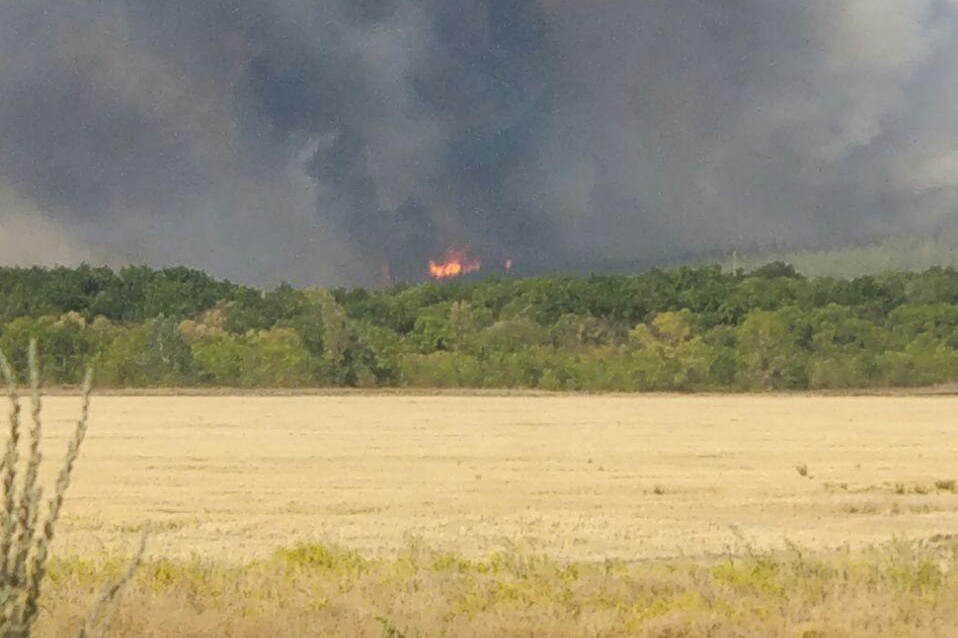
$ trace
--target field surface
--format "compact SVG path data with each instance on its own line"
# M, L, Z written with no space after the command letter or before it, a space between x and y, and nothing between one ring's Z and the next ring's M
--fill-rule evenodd
M777 549L788 541L813 549L930 538L958 531L958 497L953 479L958 476L958 399L948 397L664 396L642 397L461 397L449 396L173 397L95 396L90 431L67 503L57 547L59 555L128 549L142 521L153 523L152 555L176 558L200 556L238 564L302 542L324 542L372 556L391 556L414 544L474 557L517 546L563 560L710 557L743 548ZM48 460L60 458L79 399L49 396L45 403Z

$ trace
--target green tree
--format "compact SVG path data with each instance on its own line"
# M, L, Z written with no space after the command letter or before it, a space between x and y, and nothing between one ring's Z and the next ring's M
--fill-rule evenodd
M798 389L807 387L807 372L806 368L807 352L802 346L808 338L807 326L794 308L776 311L752 311L745 319L738 330L738 340L741 350L740 358L743 364L740 373L747 387L769 390L774 389Z
M248 333L244 338L247 345L246 356L242 369L241 384L251 387L300 387L312 385L313 380L310 374L309 356L298 333L287 327Z
M191 346L198 381L204 385L237 387L243 385L245 366L253 361L249 346L244 337L224 332L217 335L205 336L194 341Z

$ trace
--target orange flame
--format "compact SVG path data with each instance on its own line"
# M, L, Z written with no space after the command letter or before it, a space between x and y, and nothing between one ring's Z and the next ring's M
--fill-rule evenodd
M470 256L466 250L460 250L448 249L441 262L430 260L428 264L429 275L433 278L439 280L454 278L466 274L478 271L481 267L481 263L480 259Z

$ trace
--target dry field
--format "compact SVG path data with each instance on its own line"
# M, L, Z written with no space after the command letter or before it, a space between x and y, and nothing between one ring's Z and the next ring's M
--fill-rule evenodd
M945 397L474 397L356 396L296 397L99 397L56 549L38 629L41 638L73 634L104 579L117 574L142 520L154 523L151 555L122 601L111 633L118 638L308 636L384 638L446 637L769 638L958 637L958 456L957 399ZM54 397L47 399L48 453L54 458L61 448L78 399Z
M370 555L392 554L413 542L474 557L516 543L564 560L720 555L744 540L758 548L781 547L786 540L816 549L958 532L958 496L949 481L958 477L958 397L580 397L427 397L405 396L226 397L95 397L91 428L61 529L60 552L81 553L131 542L132 532L144 519L154 522L154 552L174 557L197 555L236 561L265 556L276 548L310 540L332 543ZM45 400L51 456L58 455L78 399L51 397Z

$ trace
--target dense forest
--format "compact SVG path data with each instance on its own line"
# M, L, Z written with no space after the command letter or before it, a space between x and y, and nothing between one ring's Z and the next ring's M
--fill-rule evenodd
M894 273L850 279L806 278L784 263L774 262L753 271L729 273L716 266L652 271L633 276L552 277L463 281L394 287L388 290L300 290L284 285L269 292L218 280L194 269L130 267L117 272L100 267L0 269L0 345L21 369L29 338L39 338L47 383L76 384L88 364L95 367L99 386L184 386L291 387L351 386L534 388L554 390L621 391L782 390L931 385L958 379L958 270L934 268L921 273Z

